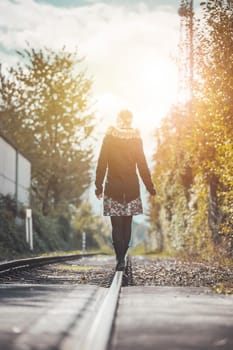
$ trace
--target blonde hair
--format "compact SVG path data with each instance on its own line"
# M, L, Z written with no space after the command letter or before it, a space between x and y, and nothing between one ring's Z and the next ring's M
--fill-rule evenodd
M132 123L133 117L132 112L131 112L128 110L121 110L118 115L117 118L116 123L117 121L117 126L121 128L130 128Z

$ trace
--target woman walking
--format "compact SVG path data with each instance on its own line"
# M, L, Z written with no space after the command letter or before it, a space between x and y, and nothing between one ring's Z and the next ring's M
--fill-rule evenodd
M111 126L109 127L103 140L102 146L98 160L96 171L95 192L98 199L101 199L103 195L103 215L111 217L112 231L112 239L117 261L116 270L124 270L125 264L125 257L131 236L131 225L133 215L138 215L143 213L142 204L140 196L139 182L137 174L137 169L148 191L152 196L156 194L151 178L150 172L145 157L142 144L142 141L139 130L132 128L132 113L127 110L123 110L118 114L117 121L117 126ZM103 184L106 175L105 187L103 190Z

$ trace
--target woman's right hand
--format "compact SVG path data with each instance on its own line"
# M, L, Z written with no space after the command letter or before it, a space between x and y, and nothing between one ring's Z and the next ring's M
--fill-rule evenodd
M102 197L102 194L100 194L96 195L96 196L98 200L102 199L103 195Z
M153 188L152 192L151 190L150 192L150 196L154 197L155 195L156 197L156 193L157 194L155 189Z

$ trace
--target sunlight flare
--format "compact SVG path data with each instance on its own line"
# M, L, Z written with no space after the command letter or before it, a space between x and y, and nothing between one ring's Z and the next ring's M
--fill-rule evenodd
M146 57L137 67L135 71L135 80L129 79L129 77L124 77L127 87L122 93L118 92L104 93L97 96L97 109L100 121L103 122L103 129L109 124L114 123L115 118L120 109L131 109L134 115L134 125L140 129L142 133L149 134L153 129L158 126L161 120L166 114L171 106L176 101L177 95L178 75L176 66L170 59L162 60L162 59L155 61L148 57ZM140 96L140 98L135 97Z

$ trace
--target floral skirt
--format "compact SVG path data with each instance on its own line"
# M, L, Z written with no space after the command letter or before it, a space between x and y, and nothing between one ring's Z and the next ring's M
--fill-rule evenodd
M139 197L127 203L126 202L122 203L119 202L115 200L110 197L104 196L103 207L103 215L106 216L131 216L136 215L143 214L143 212L141 198Z

